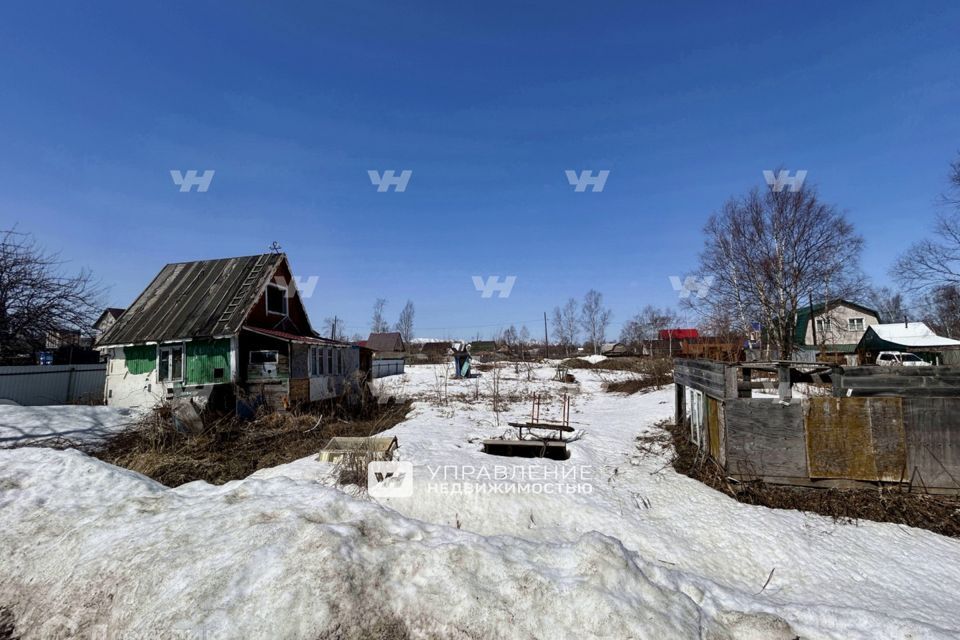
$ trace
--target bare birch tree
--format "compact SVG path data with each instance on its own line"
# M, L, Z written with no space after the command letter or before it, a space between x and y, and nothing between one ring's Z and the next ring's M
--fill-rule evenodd
M567 302L562 308L558 306L554 308L552 320L554 341L563 348L565 354L569 354L571 347L576 344L579 327L579 310L577 301L573 298L569 298Z
M794 332L798 308L811 296L816 300L849 297L861 290L863 279L858 263L863 242L843 213L833 206L821 201L814 187L805 184L797 191L754 188L747 196L730 198L720 212L712 215L705 226L705 246L700 258L699 276L710 286L700 293L700 309L727 309L744 335L750 332L752 322L761 322L772 345L778 349L781 358L789 359L794 348Z
M405 344L409 344L414 337L414 319L415 311L412 301L408 300L402 310L395 326L395 330L400 333Z
M371 325L371 333L383 333L389 331L389 325L384 316L384 308L387 302L387 300L383 298L378 298L375 303Z
M593 348L595 354L599 353L601 344L605 341L606 332L611 320L612 312L603 306L603 297L601 293L592 289L585 295L581 310L581 325L589 342Z

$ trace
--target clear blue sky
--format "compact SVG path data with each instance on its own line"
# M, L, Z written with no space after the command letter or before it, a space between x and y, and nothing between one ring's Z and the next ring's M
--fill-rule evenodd
M127 306L165 262L261 253L276 239L289 255L297 275L321 277L307 308L316 326L329 314L345 318L349 332L366 332L373 299L385 296L392 321L408 297L416 303L419 336L471 336L524 320L537 335L542 312L596 287L614 311L613 331L644 304L676 304L668 276L684 274L696 265L703 222L727 198L762 183L763 168L806 169L826 199L845 209L866 240L864 268L881 285L897 251L927 232L960 144L960 2L917 2L487 3L230 3L224 2L6 3L0 13L0 224L17 224L77 266L89 266L109 286L111 305ZM413 170L406 193L378 193L366 174L369 169ZM563 170L611 170L603 193L574 193ZM216 170L208 193L179 193L169 170ZM510 298L480 298L470 276L518 276Z

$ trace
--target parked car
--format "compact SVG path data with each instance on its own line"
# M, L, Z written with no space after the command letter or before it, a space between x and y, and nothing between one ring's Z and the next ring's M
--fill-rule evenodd
M932 366L931 364L923 360L914 354L910 353L891 351L883 351L878 354L877 360L877 364L881 366Z

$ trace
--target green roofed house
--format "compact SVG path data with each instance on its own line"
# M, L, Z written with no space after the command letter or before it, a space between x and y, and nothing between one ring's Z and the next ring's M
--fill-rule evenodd
M279 409L335 397L362 383L366 372L361 370L360 348L318 336L312 329L286 255L277 253L168 264L97 342L97 346L108 358L105 394L108 406L150 408L162 402L186 397L202 407L211 402L226 408L233 406L250 408L262 404Z
M876 311L857 303L841 299L834 299L798 309L795 330L795 344L801 357L805 354L810 361L823 360L856 364L856 353L857 345L868 327L879 324L880 319Z

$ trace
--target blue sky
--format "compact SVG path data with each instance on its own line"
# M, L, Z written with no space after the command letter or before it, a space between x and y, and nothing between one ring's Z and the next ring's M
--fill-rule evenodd
M18 225L76 266L89 266L109 286L111 305L127 306L165 262L261 253L276 239L289 255L297 275L320 277L307 306L315 325L337 313L351 332L366 332L374 298L385 297L393 320L408 297L416 303L418 335L472 337L516 322L542 334L542 312L596 287L614 312L613 332L644 304L673 305L678 301L668 279L696 266L703 222L729 197L762 183L763 168L805 169L825 199L843 208L866 239L863 268L881 285L896 254L928 231L960 144L960 2L693 3L318 3L7 3L0 16L0 226ZM563 170L610 170L604 192L574 193ZM209 192L180 193L169 170L215 169ZM378 193L366 174L368 170L413 170L406 192ZM472 275L518 277L509 298L481 298L470 279Z

